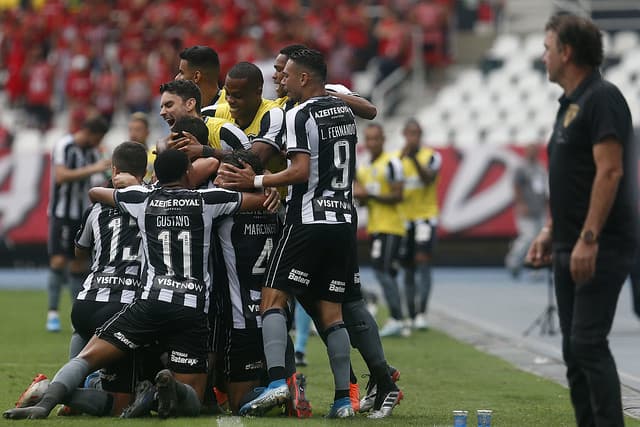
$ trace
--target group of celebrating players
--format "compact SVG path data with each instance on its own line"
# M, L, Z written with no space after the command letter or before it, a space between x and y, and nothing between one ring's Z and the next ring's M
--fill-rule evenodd
M296 373L290 334L292 300L302 305L313 319L326 346L336 388L328 418L346 418L365 411L371 419L388 417L403 395L395 384L400 372L387 364L375 321L367 310L360 289L356 250L357 217L352 195L357 134L354 114L370 119L376 116L375 106L342 86L326 84L326 64L321 53L297 44L282 48L275 61L273 78L279 99L262 99L263 76L257 65L241 61L228 72L223 89L218 88L219 61L213 48L196 46L183 50L176 79L161 86L160 114L171 128L171 134L154 148L153 183L144 183L148 154L142 143L124 142L115 148L110 164L98 158L95 150L106 130L99 119L90 119L81 130L57 145L52 156L54 173L50 211L52 254L61 257L51 276L60 286L65 259L80 264L91 256L91 271L83 282L76 278L70 358L50 382L39 376L5 415L5 419L44 418L61 402L70 410L95 415L148 416L153 409L161 418L218 412L215 390L225 391L232 414L260 416L280 406L292 417L311 417L311 407L304 394L304 377ZM372 376L362 400L350 361L350 346L359 350ZM90 187L90 176L111 167L113 188ZM93 203L80 218L80 202L87 194ZM89 387L91 376L100 369L100 388Z

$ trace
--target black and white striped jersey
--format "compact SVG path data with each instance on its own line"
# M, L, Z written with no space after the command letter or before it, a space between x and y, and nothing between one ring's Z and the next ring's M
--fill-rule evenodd
M354 116L350 108L340 99L329 96L312 98L286 112L286 145L288 154L302 152L310 154L310 173L308 182L288 186L286 224L336 223L351 222L352 200L352 183L355 172L355 146L357 142L357 131Z
M141 278L143 287L141 299L157 300L192 308L208 312L210 287L209 256L213 220L219 217L232 214L239 209L241 202L241 193L219 189L196 190L160 188L150 189L139 186L135 186L116 191L115 199L118 206L135 218L141 232L144 261Z
M90 177L80 180L56 184L55 179L55 167L60 165L70 169L76 169L87 166L96 162L100 159L100 154L97 148L84 148L80 147L74 142L73 135L67 135L56 143L51 154L52 165L51 172L51 177L50 198L48 208L48 216L63 219L80 220L86 209L90 206L90 202L88 198L88 191L90 187Z
M232 217L226 218L216 225L217 237L213 271L214 291L220 292L221 301L227 309L226 313L233 328L238 329L258 328L262 326L260 311L261 289L265 282L266 270L270 256L278 230L278 222L277 215L264 211L252 211L250 212L238 212Z
M123 212L118 209L97 203L86 211L75 240L76 247L92 250L92 258L91 271L85 280L82 291L78 294L77 299L86 301L131 303L140 294L141 288L140 274L142 257L141 250L141 239L138 227L135 220L128 214Z

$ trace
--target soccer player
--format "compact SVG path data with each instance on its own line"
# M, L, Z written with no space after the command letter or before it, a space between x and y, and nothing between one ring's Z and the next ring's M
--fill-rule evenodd
M272 250L278 229L278 221L276 215L268 212L253 211L251 212L240 212L219 222L216 228L217 235L214 268L214 278L217 288L223 295L221 299L227 309L224 313L231 318L225 319L229 327L227 331L227 343L224 350L225 373L227 378L230 410L237 415L242 397L260 384L265 372L260 313L261 289L264 282L268 258ZM262 174L263 170L259 159L252 152L237 150L225 156L222 163L244 168L244 164L249 165L255 173Z
M71 353L73 358L77 355L99 327L139 296L141 289L140 275L142 258L140 233L135 220L129 215L117 209L97 202L86 211L75 241L77 258L87 260L91 257L91 270L73 306L71 316L74 329L82 339L84 344ZM133 358L130 357L115 365L108 367L101 376L102 389L113 393L114 397L113 413L118 415L129 402L136 378L134 371ZM135 142L124 142L116 147L112 156L112 176L116 177L121 173L127 173L136 178L137 184L141 184L146 171L147 155L145 147Z
M359 400L359 390L355 374L351 371L351 389L350 394L354 410L364 412L374 409L374 417L389 416L397 401L392 405L388 405L388 397L402 399L402 394L393 383L399 379L400 372L387 364L376 321L367 309L361 291L359 270L356 251L353 255L354 278L346 290L343 305L343 317L350 336L352 345L360 352L370 371L370 379L366 388L367 392L366 396ZM277 102L287 111L294 106L295 102L289 102L286 89L281 83L283 77L282 72L291 53L307 47L300 45L289 45L281 50L274 63L274 72L272 79L276 85ZM337 94L335 89L346 88L342 86L325 84L327 93L341 98L351 108L355 115L368 119L373 119L377 113L375 106L360 96L347 90ZM352 215L352 227L355 234L357 228L357 212L354 208ZM298 316L300 311L296 306L296 341L299 333L304 336L304 330L299 331ZM381 392L377 394L378 384L381 384ZM303 324L305 314L300 316ZM387 404L383 405L386 400Z
M155 160L155 148L149 146L148 138L150 133L149 126L149 122L147 114L142 112L136 112L130 115L128 125L128 140L131 141L140 143L147 148L147 171L144 178L145 182L150 183L153 175L153 163Z
M218 85L220 69L220 64L217 52L213 49L207 46L193 46L184 49L179 55L180 59L179 70L175 77L176 80L189 80L194 82L199 88L202 94L203 103L202 116L213 116L217 105L226 103L224 89L220 89Z
M365 145L371 156L371 161L370 165L359 167L357 175L357 184L354 191L354 195L361 203L366 203L369 212L367 230L371 237L371 257L376 276L382 287L390 312L390 318L386 324L380 331L380 337L396 335L410 335L410 330L404 327L402 307L398 284L395 278L393 262L397 259L400 242L405 233L403 219L399 210L399 205L403 197L403 180L402 164L399 158L383 151L385 138L381 124L374 123L368 125L365 130Z
M353 273L348 260L356 238L351 231L351 187L355 166L356 128L353 113L340 99L327 96L324 87L326 76L326 65L320 52L305 49L293 53L284 69L284 83L289 97L300 105L287 112L287 154L291 163L285 170L271 175L254 175L250 170L231 167L218 172L221 177L235 185L245 185L252 181L255 187L290 185L284 229L269 266L266 284L262 291L263 340L270 383L263 393L240 408L241 415L261 414L288 399L290 393L285 380L285 350L287 339L285 308L291 295L317 308L322 332L325 336L335 384L334 402L328 416L334 418L353 417L354 412L349 399L349 337L342 320L341 305L349 275ZM318 251L329 255L320 262L317 256Z
M351 108L355 115L370 120L374 119L377 114L377 108L367 100L356 93L349 90L344 85L330 84L324 84L328 94L335 96L341 99ZM276 94L278 97L275 101L286 111L295 105L288 98L286 90L282 82L283 75L282 73L291 53L301 49L306 49L306 45L294 44L282 48L276 57L274 63L274 73L271 78L276 86Z
M407 300L408 314L414 328L419 329L427 329L426 312L432 283L431 264L432 255L436 242L436 230L438 217L437 180L442 162L441 156L437 151L421 145L422 128L415 119L409 119L404 126L403 134L405 139L405 144L403 148L398 154L402 162L404 180L403 199L399 206L401 213L405 220L406 230L406 235L401 248L401 255L405 269L405 292ZM416 268L418 273L418 286L416 290Z
M180 118L186 116L201 118L201 94L199 89L192 81L186 80L176 80L160 85L161 100L160 115L167 123L172 128L176 121ZM205 123L209 131L209 145L213 148L218 150L225 149L233 149L246 148L249 146L245 134L232 124L225 120L211 117L205 117ZM202 147L197 141L195 145ZM201 152L202 155L202 148L198 148Z
M61 287L67 280L67 268L68 266L71 292L74 300L81 288L87 271L87 266L85 262L75 259L73 240L80 226L82 214L89 205L87 194L92 176L107 170L110 166L110 160L102 159L98 147L109 128L106 123L100 116L86 121L78 131L66 136L56 143L52 152L52 164L51 189L48 209L49 223L49 238L48 242L50 261L50 268L48 282L48 312L46 326L47 331L57 332L61 329L58 309Z
M152 189L137 186L119 190L95 187L89 192L92 200L118 207L135 218L142 235L142 245L146 262L142 273L143 291L140 298L120 312L99 329L78 357L71 360L56 374L43 398L35 407L10 409L3 414L7 418L45 418L54 406L65 398L89 372L122 359L127 352L158 341L168 350L168 370L161 370L155 378L158 391L158 415L163 418L175 415L195 416L199 414L206 376L206 364L210 276L208 262L212 222L217 218L233 214L238 210L260 210L266 197L260 193L240 193L219 189L195 191L186 189L191 164L185 153L170 149L158 154L154 167L160 185Z

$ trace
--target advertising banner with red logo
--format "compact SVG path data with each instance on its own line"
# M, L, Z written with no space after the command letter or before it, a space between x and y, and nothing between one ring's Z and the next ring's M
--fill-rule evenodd
M456 237L501 238L514 236L516 232L512 211L513 195L513 172L523 160L523 148L513 146L477 146L466 148L449 148L439 149L443 159L438 190L441 210L439 221L439 232L442 238ZM47 209L50 187L50 155L42 151L26 152L16 147L13 151L0 153L0 231L15 244L47 244ZM364 226L365 217L360 225Z

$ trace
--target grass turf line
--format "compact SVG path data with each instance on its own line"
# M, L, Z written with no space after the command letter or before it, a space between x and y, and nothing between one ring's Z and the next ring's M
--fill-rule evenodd
M493 409L493 426L575 426L567 389L552 382L518 370L504 361L480 352L468 345L460 343L439 332L431 330L424 332L414 332L410 338L383 338L387 360L401 371L400 386L406 396L390 418L375 421L358 414L354 420L323 420L333 398L333 380L329 370L325 348L318 337L311 337L308 346L308 366L299 370L308 377L307 395L312 403L314 418L303 421L305 426L335 424L390 426L449 426L453 425L452 410L464 409L469 411L468 426L476 425L475 413L476 409ZM0 343L0 410L11 408L19 395L39 371L51 378L67 358L70 330L68 293L64 292L61 307L62 333L47 333L44 327L46 315L46 293L41 291L0 291ZM157 425L158 419L119 420L88 417L57 417L54 411L49 418L33 425L124 426ZM300 420L281 418L242 418L218 417L217 426L277 426L300 425ZM352 359L363 394L367 379L360 376L367 371L358 352L352 351ZM190 426L212 426L212 420L208 417L187 420ZM163 426L185 426L185 419L163 420ZM640 426L640 422L626 418L627 426ZM0 418L0 425L20 423Z

